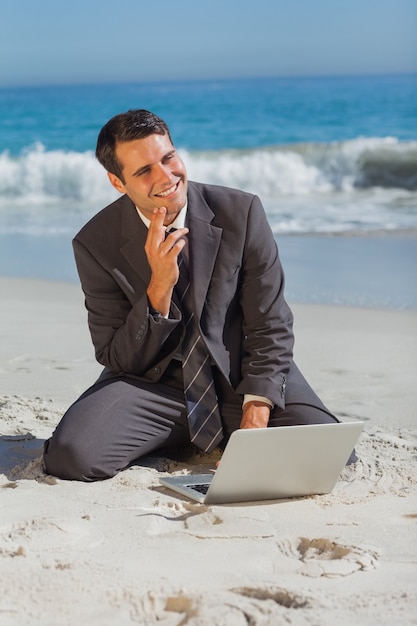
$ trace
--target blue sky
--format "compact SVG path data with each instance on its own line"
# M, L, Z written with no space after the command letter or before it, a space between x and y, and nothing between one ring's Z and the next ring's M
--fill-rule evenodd
M2 6L0 21L0 86L209 78L299 75L417 72L417 0L246 0L146 0L10 0Z

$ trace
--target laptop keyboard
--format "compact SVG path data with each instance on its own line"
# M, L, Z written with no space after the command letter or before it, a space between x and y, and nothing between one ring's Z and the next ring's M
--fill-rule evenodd
M210 484L211 483L200 483L202 484L197 484L189 485L189 487L195 490L200 493L205 494L206 494L209 488Z

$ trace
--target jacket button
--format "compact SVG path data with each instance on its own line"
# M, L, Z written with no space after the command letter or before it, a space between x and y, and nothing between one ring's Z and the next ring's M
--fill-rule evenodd
M153 369L153 371L155 375L159 375L161 372L161 368L159 366L155 366Z

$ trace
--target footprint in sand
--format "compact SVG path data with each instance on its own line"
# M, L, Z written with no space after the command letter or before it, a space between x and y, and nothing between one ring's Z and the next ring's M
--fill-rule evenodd
M293 540L282 540L277 543L280 552L286 557L297 560L299 565L297 569L302 575L313 577L330 577L348 576L358 571L375 569L378 565L379 554L376 549L338 543L326 538L312 538L300 537Z
M162 589L160 593L150 592L144 595L139 595L138 591L133 589L124 589L122 593L115 593L111 599L112 604L119 606L128 603L135 617L142 624L160 623L172 626L206 624L233 624L233 626L246 626L250 624L270 624L293 623L294 614L297 613L297 625L304 626L311 624L309 612L320 604L318 600L286 589L267 584L255 587L246 586L228 590L210 591L203 593L184 593L184 591L165 593Z

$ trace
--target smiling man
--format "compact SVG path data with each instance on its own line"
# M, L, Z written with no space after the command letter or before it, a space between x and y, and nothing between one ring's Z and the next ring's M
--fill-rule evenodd
M145 138L117 143L115 150L115 157L117 161L121 165L120 174L108 173L110 182L120 193L127 194L143 215L150 219L155 208L165 207L166 213L164 224L169 225L175 219L186 203L187 195L187 178L184 164L172 144L168 134L161 135L155 133Z
M100 377L68 410L45 445L44 459L47 472L62 478L90 481L109 478L154 450L193 443L205 452L224 447L234 429L337 422L302 376L292 359L292 314L284 298L284 278L277 248L259 197L237 190L187 181L186 169L174 146L165 122L146 110L132 110L112 118L99 133L96 156L107 171L110 182L123 196L92 218L73 240L74 252L88 312L88 321L97 360L105 367Z

